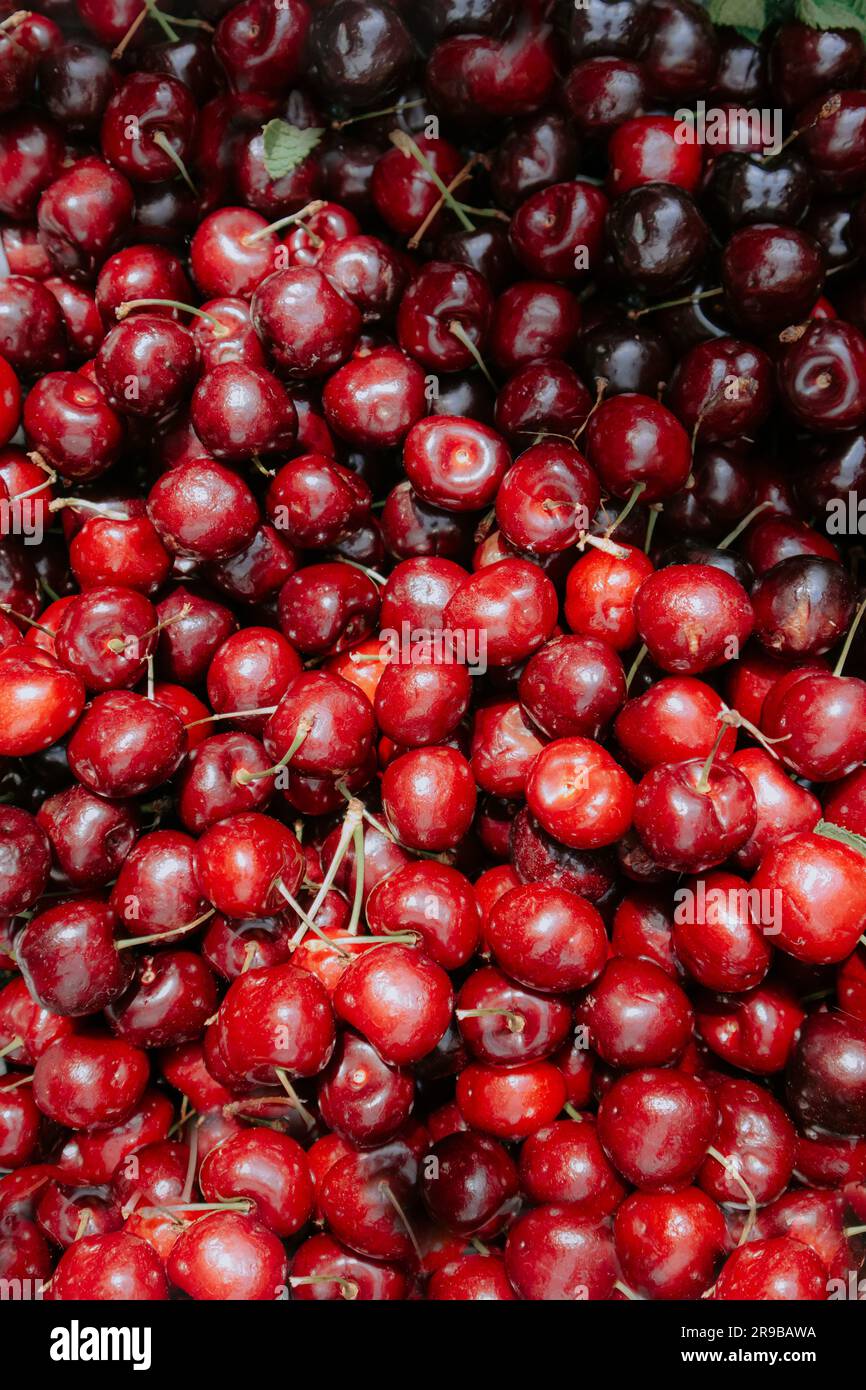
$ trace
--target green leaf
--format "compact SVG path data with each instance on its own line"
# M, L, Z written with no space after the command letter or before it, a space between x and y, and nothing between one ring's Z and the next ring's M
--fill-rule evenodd
M760 34L766 23L765 0L708 0L707 8L710 17L716 24L732 27L741 31L746 30Z
M796 17L809 26L820 29L853 29L866 36L866 0L796 0Z
M866 838L847 829L820 819L814 829L815 833L844 844L866 857Z
M309 156L319 143L325 132L323 128L300 129L281 119L273 119L263 127L264 161L270 179L280 179L290 172Z

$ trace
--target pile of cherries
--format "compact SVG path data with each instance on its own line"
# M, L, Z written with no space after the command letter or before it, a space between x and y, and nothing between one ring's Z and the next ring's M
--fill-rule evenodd
M2 3L0 53L0 1277L49 1299L438 1300L856 1298L866 1227L866 628L862 623L866 468L866 55L860 32L783 23L754 44L686 0L175 0L52 0L37 14ZM682 117L700 99L722 117L714 142ZM736 122L737 109L780 116L780 140Z

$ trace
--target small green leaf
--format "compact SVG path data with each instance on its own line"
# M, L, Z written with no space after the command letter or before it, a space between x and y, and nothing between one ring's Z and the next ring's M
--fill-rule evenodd
M814 829L815 833L844 844L866 857L866 838L845 828L820 819Z
M866 0L796 0L796 17L811 27L821 29L853 29L866 36Z
M745 30L760 34L766 23L765 0L709 0L707 7L710 18L717 24L732 27L741 31Z
M325 133L323 128L300 129L281 119L273 119L263 127L264 162L270 179L280 179L290 172L312 153Z

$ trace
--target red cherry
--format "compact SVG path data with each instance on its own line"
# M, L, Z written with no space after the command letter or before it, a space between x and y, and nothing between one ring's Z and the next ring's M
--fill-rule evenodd
M410 848L434 852L450 849L459 844L468 831L475 813L476 791L469 764L458 751L443 745L433 748L418 748L404 754L388 765L382 778L382 803L389 825L399 840Z
M751 632L755 619L749 598L736 580L720 569L706 565L670 565L647 578L635 595L634 608L638 631L656 665L669 672L694 675L719 665L737 655Z
M145 1241L122 1230L102 1234L85 1236L73 1243L61 1258L55 1271L51 1296L59 1301L160 1301L168 1298L168 1284L162 1263L155 1251Z
M79 1034L60 1039L44 1052L36 1063L33 1076L33 1096L41 1112L58 1123L74 1129L107 1128L127 1119L144 1093L149 1074L149 1065L145 1053L123 1040Z
M514 1301L517 1297L505 1271L503 1262L495 1256L465 1255L444 1265L435 1271L428 1285L427 1296L429 1301Z
M604 1300L611 1298L617 1274L617 1265L611 1232L606 1225L586 1219L570 1206L544 1205L526 1213L509 1233L505 1255L507 1275L522 1298L529 1301Z
M204 894L221 913L238 918L263 916L280 909L283 902L280 886L290 894L295 894L303 874L303 857L296 837L288 828L272 818L253 812L221 821L207 829L195 847L196 873Z
M233 1211L209 1212L183 1231L172 1248L167 1271L172 1284L196 1300L274 1301L286 1286L287 1264L284 1250L277 1236L255 1218Z
M454 868L432 861L405 865L377 883L366 900L365 913L371 932L377 934L398 931L416 931L429 958L450 972L468 963L476 951L480 938L481 914L476 892L466 878Z
M679 1057L691 1036L693 1013L689 1000L679 985L650 960L615 958L609 961L600 979L590 988L578 1010L578 1022L587 1028L591 1046L611 1066L621 1068L664 1066Z
M866 920L866 888L863 884L861 859L858 853L844 844L817 834L799 833L779 842L767 851L752 880L752 888L775 895L779 905L779 930L775 938L777 945L798 959L814 964L835 963L850 955L863 931Z
M628 1197L617 1212L614 1225L616 1250L626 1285L644 1298L671 1300L698 1299L711 1284L713 1273L727 1245L727 1230L723 1214L715 1202L694 1186L674 1193L637 1191Z
M602 1220L612 1214L622 1202L627 1190L606 1157L599 1142L594 1121L590 1116L581 1116L577 1124L574 1119L558 1121L530 1136L522 1146L520 1158L520 1188L530 1200L539 1204L550 1203L568 1204L578 1214L589 1219Z
M248 972L233 982L220 1007L216 1028L218 1046L227 1066L238 1075L260 1084L274 1084L276 1068L283 1069L291 1075L306 1076L318 1074L327 1063L333 1050L335 1033L333 1013L326 991L313 976L287 963L269 968Z
M407 1298L409 1281L397 1264L369 1260L352 1252L326 1234L310 1236L297 1250L292 1261L289 1280L293 1301L327 1301L354 1300L392 1301Z
M786 1236L774 1239L753 1241L735 1250L723 1266L715 1287L714 1298L720 1300L756 1301L823 1300L827 1298L827 1269L817 1255L805 1245Z
M607 941L601 916L591 905L575 895L550 885L531 884L512 889L499 898L492 910L485 931L485 937L499 966L520 983L530 988L564 993L583 988L601 973L607 956Z
M623 1177L644 1192L676 1192L693 1182L705 1158L708 1145L712 1143L717 1119L716 1107L712 1094L702 1082L679 1071L644 1070L632 1072L616 1081L601 1099L598 1116L598 1135L604 1150Z
M796 1036L805 1016L795 994L785 985L766 981L754 990L738 995L705 995L697 1002L696 1023L698 1034L715 1053L730 1064L758 1074L770 1074L784 1069L790 1056Z
M542 749L533 763L526 785L526 794L529 810L549 833L566 844L578 849L593 849L613 843L623 835L631 823L633 802L633 785L625 772L599 745L586 738L570 737L556 740Z
M747 1187L756 1202L763 1206L782 1194L788 1186L793 1172L796 1147L795 1131L783 1107L766 1091L750 1082L731 1080L723 1082L714 1092L720 1119L712 1147L728 1161L727 1168L711 1153L706 1160L698 1177L699 1186L718 1202L741 1203Z
M304 1226L312 1208L313 1190L306 1158L300 1146L287 1135L264 1128L244 1131L211 1151L202 1165L200 1175L202 1193L206 1201L221 1201L245 1197L252 1201L257 1218L283 1240Z
M113 797L128 797L151 790L171 777L178 768L184 756L186 736L180 718L167 705L129 691L113 691L96 697L79 723L68 746L69 765L78 780L93 791Z
M334 1003L338 1016L361 1032L387 1061L402 1065L417 1062L436 1046L449 1024L453 1002L451 985L444 971L420 951L396 944L377 947L366 952L348 966L337 987Z

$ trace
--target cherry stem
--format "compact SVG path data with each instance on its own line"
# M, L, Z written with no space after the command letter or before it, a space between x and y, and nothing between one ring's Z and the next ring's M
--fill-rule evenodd
M69 507L91 511L98 515L107 519L122 521L130 520L128 515L88 500L74 497L62 497L53 500L48 506L49 512L53 513Z
M275 885L277 889L303 924L325 943L332 945L332 941L316 924L307 914L296 899L285 886L281 880L277 879ZM336 945L337 953L346 959L350 959L349 954Z
M16 620L24 623L30 627L38 630L49 637L53 641L56 635L52 630L42 624L15 610L9 605L4 603L0 603L0 610Z
M646 488L646 482L639 482L634 487L624 507L605 532L605 538L609 539L613 533L621 524L635 507Z
M724 291L722 287L712 289L651 305L639 310L630 310L627 316L633 320L638 319L646 315L657 311L689 304L694 304L706 299L722 295Z
M498 387L479 350L469 337L461 323L453 319L449 324L450 333L457 338L470 354L493 390L498 392Z
M408 249L412 250L417 249L427 231L441 211L446 200L443 194L432 207L407 244ZM452 194L469 179L474 168L481 158L476 153L455 176L447 186L448 193Z
M458 1020L470 1018L497 1017L503 1017L507 1023L508 1030L513 1033L523 1033L526 1021L524 1016L516 1011L494 1008L480 1008L472 1009L456 1010L455 1015Z
M241 968L240 974L243 975L249 972L252 967L253 962L255 958L257 947L257 943L253 941L248 944L245 950L244 959Z
M579 428L573 437L573 442L577 441L586 429L590 420L600 406L604 398L609 382L606 378L600 377L595 377L596 394L596 398L593 404Z
M347 557L340 555L338 561L340 563L346 564L361 571L374 583L379 586L385 586L387 583L387 579L377 571Z
M308 917L314 921L316 916L333 884L340 865L346 853L363 815L363 808L360 802L352 798L349 803L336 849L316 896L309 910ZM296 949L306 934L306 926L303 921L289 944L292 950Z
M815 117L809 124L803 127L794 129L775 151L760 158L756 161L762 168L774 160L794 141L800 136L815 126L821 121L838 112L841 107L841 97L836 93L824 103Z
M175 1134L180 1132L188 1122L196 1116L196 1112L192 1110L189 1104L189 1100L187 1096L183 1096L182 1100L180 1116L167 1133L166 1138L171 1139Z
M612 1286L622 1293L625 1297L631 1301L644 1301L634 1291L621 1280L616 1280Z
M181 1195L181 1202L188 1202L191 1198L195 1179L198 1151L198 1145L199 1133L198 1128L194 1127L189 1141L189 1156L184 1185Z
M423 168L439 191L443 199L467 231L475 231L475 227L458 200L455 198L429 160L412 137L405 132L397 130L392 132L389 137L392 144L405 155L413 158Z
M840 655L833 670L833 675L837 677L841 675L850 652L851 647L866 606L865 598L858 607L851 625L849 629Z
M338 131L349 127L355 124L394 114L398 115L407 110L426 105L426 98L419 98L351 117L331 123L331 128Z
M234 775L233 780L241 786L246 786L255 781L274 776L287 765L301 746L311 730L314 720L314 716L305 716L300 722L294 737L287 751L279 761L269 768L256 772L250 772L245 769L238 770Z
M654 531L662 508L660 504L654 504L650 508L645 538L644 549L644 553L649 554L651 547Z
M757 1203L755 1195L740 1173L735 1163L730 1159L721 1154L715 1147L709 1146L707 1150L708 1155L717 1161L725 1170L731 1179L739 1185L746 1196L749 1214L738 1242L738 1247L746 1244L751 1236L757 1217Z
M194 196L198 196L196 187L180 155L174 148L166 135L163 131L158 131L151 137L153 143L166 154L176 167L180 176L186 184Z
M862 1234L866 1234L866 1224L858 1226L843 1228L843 1234L847 1239Z
M183 933L192 931L211 918L215 913L215 908L211 907L203 914L190 923L184 925L177 928L160 933L115 941L115 949L121 950L143 945L152 944L175 937Z
M277 705L269 707L263 707L247 710L238 710L216 713L188 723L184 727L188 729L198 726L204 723L227 719L256 716L269 716L275 713Z
M710 783L709 779L711 770L723 739L728 731L728 725L723 721L721 726L711 749L703 765L696 787L697 791L704 794L709 791Z
M287 1095L292 1102L293 1106L301 1117L307 1129L312 1131L315 1127L315 1118L300 1099L285 1069L281 1067L275 1067L276 1074Z
M150 629L139 635L108 639L106 645L114 654L121 654L128 650L132 644L140 644L155 636L172 625L187 618L192 611L192 603L185 603L180 610L167 618L161 620Z
M787 734L776 738L769 738L755 725L736 710L726 709L718 716L729 728L743 728L772 756L781 761L780 755L776 751L772 745L790 740L791 734Z
M628 551L621 545L612 541L606 536L595 536L588 532L583 532L576 544L576 549L583 550L587 545L619 559L628 559Z
M2 1087L2 1091L12 1091L26 1085L32 1084L33 1080L33 1074L32 1073L22 1076L21 1078L9 1085Z
M165 298L141 298L121 303L114 312L118 320L122 321L134 310L141 308L156 307L173 308L180 312L190 314L206 322L211 326L214 336L221 339L229 336L232 330L228 325L222 323L212 314L195 306L177 300Z
M56 482L56 475L51 471L49 477L39 484L19 494L14 495L7 500L9 504L18 503L40 493L49 488Z
M292 1288L312 1285L333 1284L337 1285L343 1298L349 1301L355 1300L359 1293L359 1286L353 1280L335 1276L290 1276L288 1280L289 1284Z
M566 1102L563 1108L566 1114L575 1122L582 1123L584 1118L581 1114L570 1102Z
M363 819L359 819L354 828L352 837L355 861L355 886L352 909L347 929L348 935L353 936L357 935L363 903L365 868L365 850L363 824Z
M648 648L644 643L641 647L633 663L626 676L626 689L630 689L631 683L640 666L648 654Z
M728 535L718 543L716 550L727 550L733 543L742 534L755 518L773 505L771 501L765 500L750 510L746 515Z
M379 1183L380 1190L393 1207L396 1212L408 1235L420 1263L423 1259L422 1253L416 1235L401 1204L387 1181Z
M7 1044L0 1049L0 1059L5 1058L6 1056L19 1049L24 1046L24 1038L20 1035L15 1035Z
M288 226L299 225L303 226L315 248L324 245L323 239L306 225L305 219L314 215L326 206L324 200L318 199L310 202L297 212L285 216L264 227L246 235L242 240L242 244L246 246L254 245L258 241L270 234L274 234Z
M366 935L350 934L345 936L328 938L329 945L337 942L352 945L358 945L403 944L413 947L417 947L420 939L416 932L402 931L377 935Z

